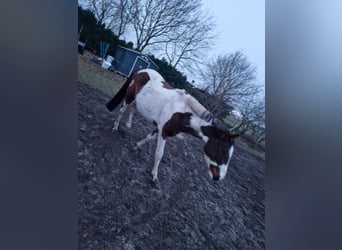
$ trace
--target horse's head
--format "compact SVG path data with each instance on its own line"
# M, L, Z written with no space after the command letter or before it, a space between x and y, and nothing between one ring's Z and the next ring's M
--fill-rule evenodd
M202 126L201 129L203 133L208 139L206 143L204 148L205 158L208 165L209 171L209 175L214 181L221 180L225 177L227 172L228 166L234 150L234 139L238 137L238 134L231 134L228 129L223 126L223 124L213 122L213 125L206 126Z

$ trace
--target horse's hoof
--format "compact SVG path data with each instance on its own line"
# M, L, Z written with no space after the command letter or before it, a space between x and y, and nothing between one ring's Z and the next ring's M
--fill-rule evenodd
M156 180L155 182L153 179L149 179L151 180L149 181L152 188L156 189L160 189L160 185L159 181Z

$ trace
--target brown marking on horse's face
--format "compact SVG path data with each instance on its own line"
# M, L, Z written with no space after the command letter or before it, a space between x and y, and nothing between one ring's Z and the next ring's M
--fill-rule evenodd
M229 152L231 148L234 144L234 139L240 135L230 134L229 131L224 131L220 129L216 128L212 126L202 126L201 129L204 135L208 137L208 140L204 147L204 152L207 159L207 163L213 179L216 180L222 179L224 176L221 176L220 171L223 171L225 176L228 165L229 161Z
M227 163L228 159L228 153L229 149L234 143L234 139L240 135L236 134L232 134L231 135L229 131L224 131L220 129L216 128L212 126L202 126L201 129L204 135L208 137L208 140L205 146L204 150L209 159L213 161L219 165Z
M134 72L131 79L132 79L131 84L128 88L127 93L126 91L125 102L128 104L132 103L135 99L135 98L138 93L142 88L150 79L150 78L148 74L149 73L136 71L137 72Z
M173 87L165 81L162 81L163 87L167 89L174 89L174 87Z
M220 175L220 171L219 167L215 166L211 164L209 167L210 170L212 174L212 178L217 181L218 179L219 181Z
M194 114L188 113L184 113L176 112L164 125L162 129L162 136L165 140L166 137L170 137L174 136L179 133L182 132L188 133L196 137L199 137L198 133L193 129L190 127L190 123L191 117Z

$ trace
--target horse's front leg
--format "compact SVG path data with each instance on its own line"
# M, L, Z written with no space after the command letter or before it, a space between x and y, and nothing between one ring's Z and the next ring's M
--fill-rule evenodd
M158 133L158 129L155 129L155 130L147 135L146 138L143 139L136 143L136 148L142 148L140 147L149 141L152 140L156 138Z
M157 145L155 155L155 159L154 166L152 172L153 181L157 181L158 177L158 168L161 160L163 156L166 141L161 135L161 130L159 130L158 137Z

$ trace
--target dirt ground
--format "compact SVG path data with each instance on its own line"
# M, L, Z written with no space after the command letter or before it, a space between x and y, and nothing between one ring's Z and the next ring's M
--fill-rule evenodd
M265 193L264 189L265 179L265 161L252 155L245 150L237 146L226 177L222 182L210 181L202 151L204 144L201 140L187 135L183 139L171 138L167 140L164 157L159 167L158 184L152 182L151 172L154 159L155 142L146 143L142 150L134 150L134 143L143 138L152 130L153 126L137 115L134 119L132 129L127 129L124 124L126 120L125 116L117 133L111 131L117 112L108 112L104 106L111 96L106 93L79 82L79 94L78 184L79 244L79 249L227 249L265 249Z

